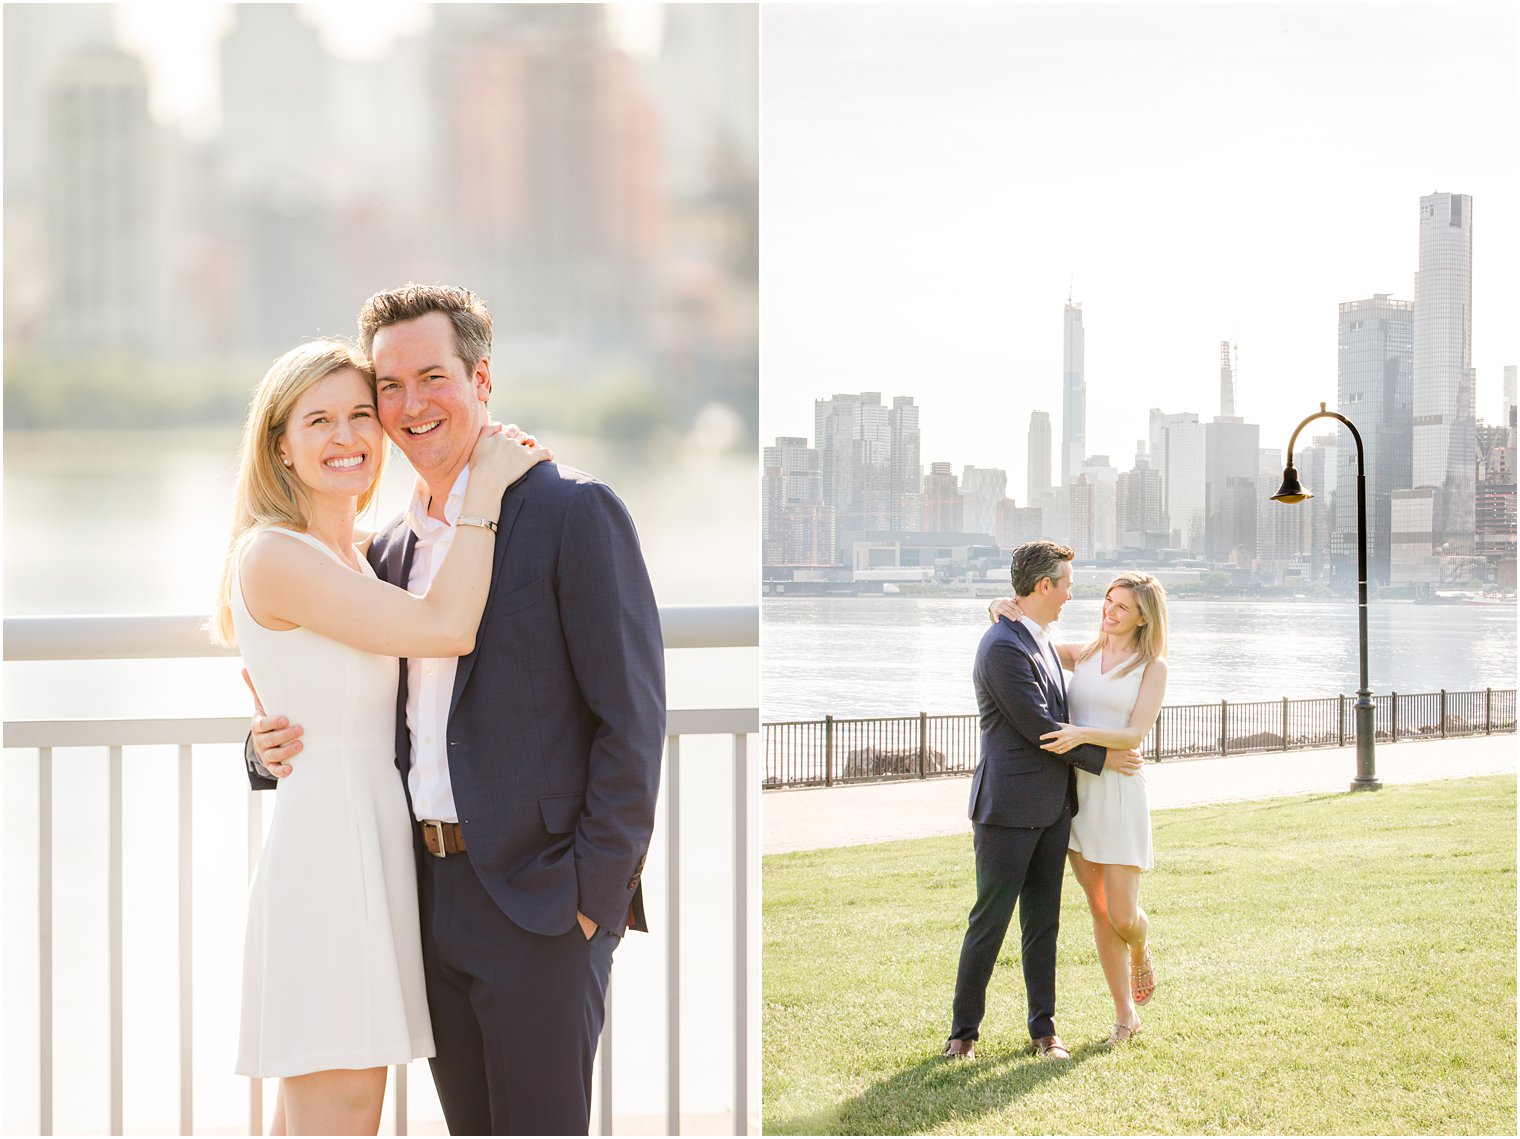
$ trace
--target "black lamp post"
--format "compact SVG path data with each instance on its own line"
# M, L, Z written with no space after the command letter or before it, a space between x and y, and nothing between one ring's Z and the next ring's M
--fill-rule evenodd
M1375 776L1374 733L1374 712L1368 677L1366 492L1363 445L1359 432L1351 421L1338 413L1326 411L1326 404L1321 403L1319 412L1306 418L1295 428L1288 446L1283 482L1273 499L1288 504L1301 502L1313 495L1301 486L1293 462L1293 446L1301 430L1309 423L1320 418L1333 418L1349 428L1356 445L1357 460L1358 595L1360 686L1354 706L1354 717L1356 736L1357 774L1350 786L1351 791L1378 789L1382 786Z

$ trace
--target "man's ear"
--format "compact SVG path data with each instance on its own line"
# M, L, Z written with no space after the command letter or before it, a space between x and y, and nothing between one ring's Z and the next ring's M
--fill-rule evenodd
M490 372L490 361L486 358L481 358L474 367L473 378L477 397L481 403L488 403L492 388L492 382Z

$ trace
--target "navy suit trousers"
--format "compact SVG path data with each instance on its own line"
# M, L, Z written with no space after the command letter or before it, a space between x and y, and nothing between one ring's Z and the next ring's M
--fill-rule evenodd
M561 935L547 936L521 929L493 902L464 853L443 858L420 856L419 887L427 995L438 1053L430 1063L451 1135L584 1135L588 1133L593 1061L603 1024L613 952L621 939L602 928L588 941L578 923Z
M952 1040L976 1040L985 1011L987 989L1016 904L1020 915L1022 961L1028 1007L1028 1026L1032 1040L1054 1034L1056 958L1061 896L1071 817L1065 810L1053 825L1041 828L1019 828L980 823L973 824L977 895L961 950L952 1013Z

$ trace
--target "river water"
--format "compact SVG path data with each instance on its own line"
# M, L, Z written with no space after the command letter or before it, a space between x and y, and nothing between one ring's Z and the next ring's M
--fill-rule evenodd
M767 598L762 601L762 708L765 721L975 712L970 668L987 622L985 600L953 598L860 597L856 598ZM1357 609L1353 601L1250 601L1182 599L1171 603L1168 704L1314 697L1354 693L1358 685ZM1418 605L1407 603L1374 603L1369 606L1369 668L1372 690L1378 694L1516 686L1516 608L1512 605ZM1089 639L1097 629L1101 600L1097 583L1085 592L1079 578L1076 596L1051 630L1058 641Z
M237 433L222 431L150 433L63 432L5 434L5 615L206 612L210 607L225 545ZM636 454L591 439L547 438L562 461L592 471L618 490L636 521L658 599L662 605L753 604L758 591L758 503L753 456L705 451L697 439ZM174 1133L177 1101L177 969L174 862L176 767L173 749L131 748L125 752L123 881L125 1103L127 1130ZM106 760L102 749L58 749L54 756L55 1132L100 1133L106 1128ZM201 747L193 762L194 976L197 1127L236 1134L246 1125L247 1083L231 1075L241 969L247 796L238 748ZM683 1101L691 1113L722 1111L731 1082L732 872L730 868L732 760L727 740L698 737L682 748L683 1035L712 1043L684 1049ZM0 778L0 911L7 915L0 943L0 1132L35 1131L37 976L37 759L31 750L7 750ZM4 718L246 716L249 702L234 657L182 661L5 663ZM618 955L614 989L616 1111L625 1123L664 1118L664 1040L661 1024L667 994L662 953L668 918L662 832L657 830L645 879L655 933L627 938ZM759 678L755 648L673 651L667 654L670 707L754 707ZM411 473L394 454L370 526L380 525L401 510L410 491ZM423 1130L442 1128L425 1064L412 1065L411 1108Z

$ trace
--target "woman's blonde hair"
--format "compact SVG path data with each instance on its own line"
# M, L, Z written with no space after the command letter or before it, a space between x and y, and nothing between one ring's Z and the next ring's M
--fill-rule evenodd
M1105 600L1114 587L1123 587L1129 590L1135 599L1142 621L1136 632L1136 655L1115 674L1116 679L1137 668L1142 668L1153 660L1165 657L1167 652L1167 610L1165 590L1161 583L1151 575L1138 571L1126 571L1113 579L1105 592ZM1101 627L1097 638L1078 653L1078 663L1087 659L1102 649L1108 639Z
M310 387L338 371L356 369L374 390L372 366L355 345L343 339L327 338L303 343L275 360L253 393L246 418L233 497L233 522L216 608L209 630L214 641L232 648L236 643L230 605L234 571L245 538L254 528L273 525L305 531L309 523L310 511L308 488L280 459L279 446L295 404ZM357 513L367 508L378 488L387 448L382 447L374 457L375 480L357 500Z

